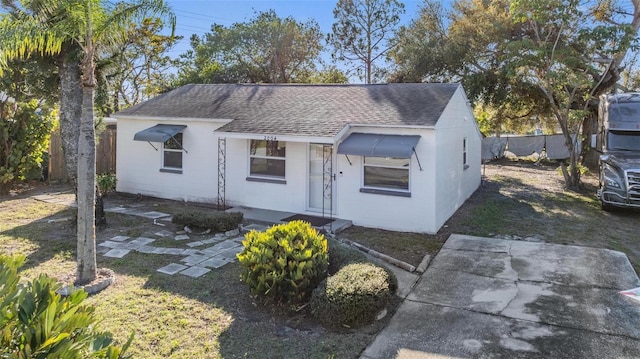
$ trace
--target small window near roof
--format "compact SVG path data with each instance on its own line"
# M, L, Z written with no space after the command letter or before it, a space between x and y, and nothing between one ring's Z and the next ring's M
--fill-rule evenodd
M285 178L286 148L286 142L278 141L256 140L251 140L250 147L250 154L249 158L250 162L250 176L257 177L262 177L283 179Z
M371 157L364 157L363 169L364 175L364 187L368 188L389 190L402 191L409 191L409 184L410 162L410 158L393 158Z
M167 169L176 170L182 170L183 140L183 133L178 133L163 143L163 168Z

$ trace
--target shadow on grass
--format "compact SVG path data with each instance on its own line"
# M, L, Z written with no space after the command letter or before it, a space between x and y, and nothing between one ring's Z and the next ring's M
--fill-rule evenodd
M71 219L75 214L73 209L64 209L42 218L4 230L0 234L0 246L4 254L22 254L27 255L27 260L21 270L28 270L39 266L44 263L52 261L52 265L69 260L74 260L76 248L76 234L75 225ZM56 273L60 268L49 268L48 274Z

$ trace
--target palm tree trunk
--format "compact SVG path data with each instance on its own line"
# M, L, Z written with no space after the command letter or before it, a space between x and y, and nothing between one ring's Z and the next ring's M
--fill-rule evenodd
M84 83L82 90L82 112L78 153L78 190L77 194L78 202L77 231L77 267L76 284L87 283L95 279L97 274L96 261L95 212L96 191L95 178L96 164L94 122L93 116L94 102L94 87Z
M80 119L82 111L82 94L80 64L75 55L64 54L60 56L59 64L60 84L61 93L60 104L60 129L65 166L67 173L67 181L76 189L77 183L78 143L80 132Z

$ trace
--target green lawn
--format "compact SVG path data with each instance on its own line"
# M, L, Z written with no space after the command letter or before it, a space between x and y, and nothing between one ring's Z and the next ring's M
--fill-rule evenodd
M120 344L125 343L132 331L136 333L130 352L142 358L356 358L390 317L363 329L328 330L317 324L311 317L306 308L298 312L291 312L284 308L265 307L250 296L248 288L239 281L240 268L237 262L211 271L202 277L195 279L181 275L170 276L156 272L156 269L172 262L178 262L182 257L131 252L121 259L113 259L98 255L98 266L112 269L116 274L116 282L104 291L88 298L86 302L95 306L97 315L102 319L101 328L112 332ZM73 211L60 206L44 203L29 199L4 199L0 204L0 249L4 253L22 253L29 256L22 274L28 277L43 273L62 279L75 272L75 230L71 221L63 219L74 215ZM103 232L98 233L99 240L118 235L139 235L152 236L153 232L164 228L154 226L149 220L118 214L108 214L109 227Z

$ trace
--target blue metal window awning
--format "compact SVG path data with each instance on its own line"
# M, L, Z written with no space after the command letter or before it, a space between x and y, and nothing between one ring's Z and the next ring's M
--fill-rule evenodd
M159 124L154 126L138 132L134 136L134 140L138 141L157 142L163 143L172 138L177 134L184 130L188 126L184 125L177 125Z
M394 135L380 134L358 133L351 133L338 147L337 154L377 157L410 158L415 152L415 148L421 137L420 135Z

